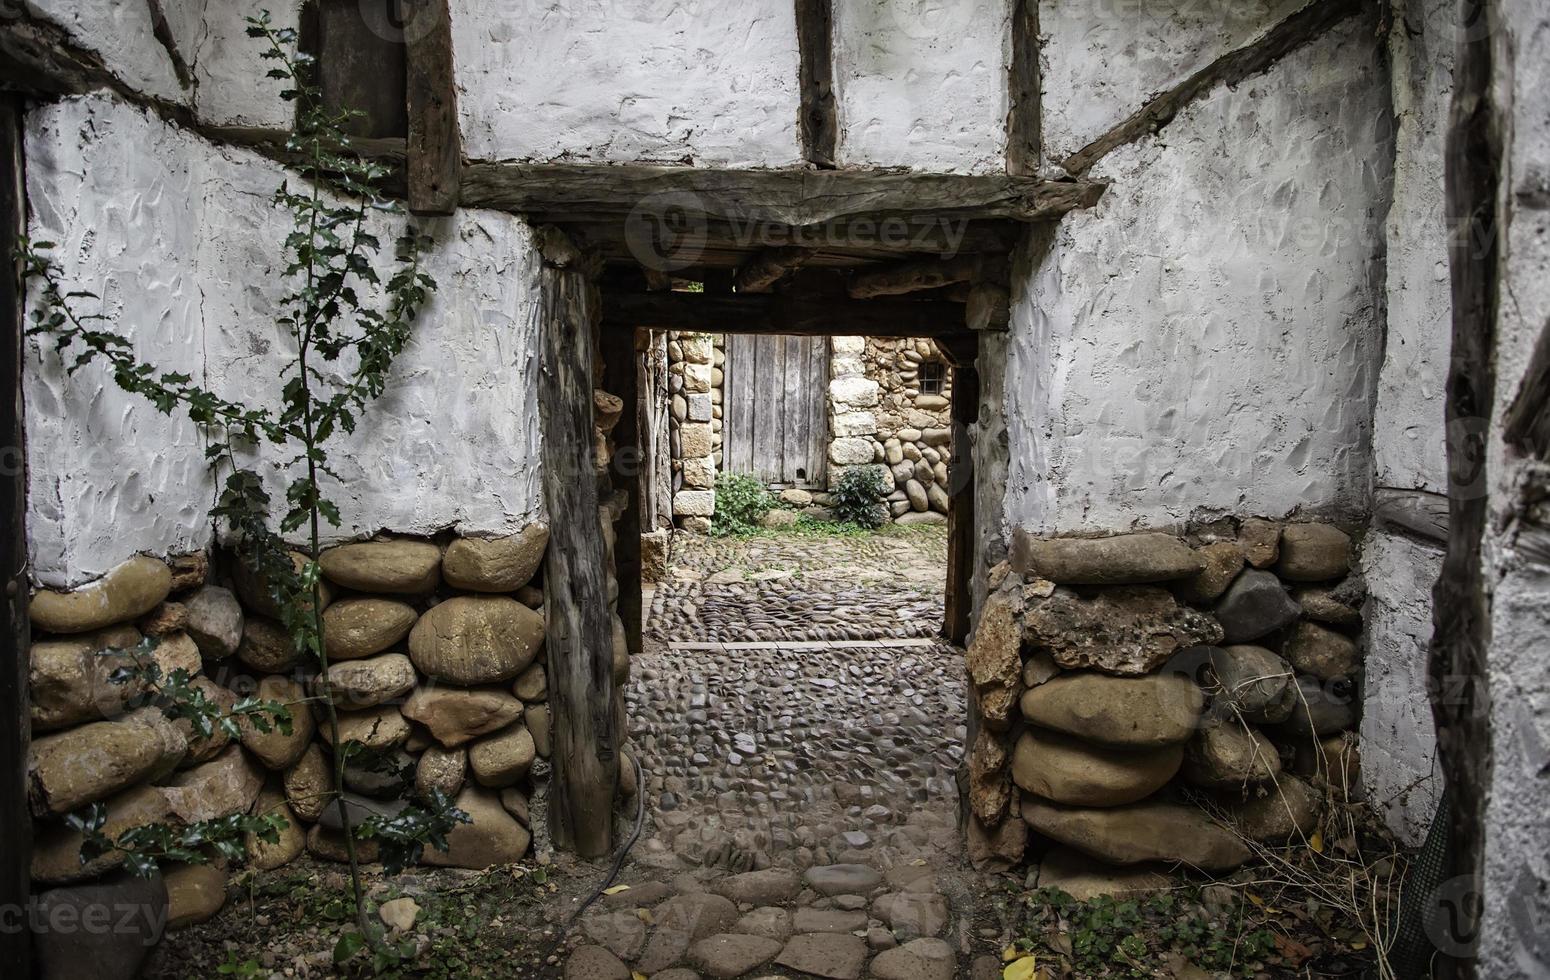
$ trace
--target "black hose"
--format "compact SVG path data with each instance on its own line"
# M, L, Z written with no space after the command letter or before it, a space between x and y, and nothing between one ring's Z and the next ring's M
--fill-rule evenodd
M608 873L567 920L541 958L544 962L562 945L567 935L581 917L615 881L629 852L638 841L643 828L646 789L643 769L638 760L631 755L631 760L635 770L637 810L633 829L629 837L618 850Z

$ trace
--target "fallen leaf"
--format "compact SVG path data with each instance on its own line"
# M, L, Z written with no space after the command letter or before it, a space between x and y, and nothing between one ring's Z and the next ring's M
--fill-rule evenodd
M606 896L611 896L619 894L629 890L631 886L624 884L619 884L606 889L601 893Z
M1003 971L1003 980L1034 980L1037 969L1036 958L1031 954L1027 954L1007 965Z
M1324 851L1324 839L1321 830L1315 830L1309 841L1310 848L1321 855Z

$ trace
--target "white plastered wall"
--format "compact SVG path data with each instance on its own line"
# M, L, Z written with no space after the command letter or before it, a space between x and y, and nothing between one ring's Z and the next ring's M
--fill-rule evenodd
M297 27L300 4L294 0L272 0L259 4L224 2L220 0L163 0L162 4L172 41L191 73L187 89L179 82L170 53L154 35L148 4L134 0L27 0L31 12L64 28L73 42L101 57L104 66L132 90L159 100L193 109L200 120L209 124L282 129L290 128L295 108L281 99L282 82L265 77L272 63L262 59L263 42L246 36L246 18L267 8L276 29Z
M163 369L184 371L226 397L272 405L288 342L273 322L282 287L278 249L289 221L269 200L284 171L250 152L217 147L108 96L95 94L35 109L27 123L28 189L34 238L52 240L67 283L98 291L115 329L131 338L139 356ZM325 486L342 510L345 526L327 531L332 541L384 530L407 532L511 532L541 516L536 399L535 252L531 230L518 218L492 212L466 211L420 226L434 241L422 264L440 287L422 312L410 344L394 367L386 395L365 414L355 434L337 437L331 459L344 484ZM29 536L35 576L44 585L72 585L99 575L135 552L166 554L208 546L214 486L204 466L202 435L182 418L157 415L145 400L122 393L97 366L65 378L59 358L33 343L25 382L30 490ZM272 461L259 463L277 499L283 499L283 478Z
M497 3L486 0L452 0L453 36L464 150L470 158L490 160L683 163L729 167L781 167L798 164L799 72L794 7L790 0L569 0L563 3Z
M1372 399L1380 348L1382 219L1387 205L1390 156L1387 89L1370 18L1347 21L1232 91L1222 86L1182 112L1160 135L1114 151L1092 173L1113 182L1096 208L1068 215L1015 301L1006 382L1012 465L1007 486L1007 523L1049 533L1167 526L1218 514L1284 515L1297 510L1352 516L1365 510L1369 483Z
M1219 57L1253 41L1268 28L1305 5L1305 0L1236 0L1224 3L1204 3L1197 0L1044 0L1039 5L1039 31L1045 41L1040 54L1043 87L1042 122L1046 158L1053 164L1077 151L1122 122L1152 96L1172 88Z
M1449 0L1395 0L1389 48L1395 129L1394 193L1385 228L1387 330L1374 414L1374 468L1377 487L1447 493L1444 406L1451 324L1451 305L1444 204L1444 143L1450 100L1456 6ZM1431 589L1441 569L1442 547L1376 528L1366 538L1360 565L1370 594L1364 617L1367 653L1363 714L1363 779L1371 801L1403 841L1419 844L1435 813L1441 785L1435 771L1435 731L1427 696L1426 669L1432 617Z
M1496 334L1496 400L1487 461L1490 509L1485 541L1486 585L1492 592L1488 662L1492 743L1489 793L1486 812L1485 915L1478 975L1496 980L1529 980L1550 974L1550 794L1550 673L1545 645L1550 634L1550 572L1542 549L1536 556L1521 547L1520 535L1536 532L1543 543L1550 507L1537 505L1537 529L1512 519L1523 505L1522 494L1532 464L1505 447L1501 428L1504 414L1517 397L1534 348L1550 321L1550 126L1550 105L1543 96L1550 88L1550 9L1532 0L1505 0L1496 7L1498 56L1495 95L1504 110L1505 154L1501 195L1510 216L1502 230L1500 306ZM1542 471L1534 482L1545 485Z
M1009 6L1005 0L836 0L834 7L834 73L839 125L839 161L842 166L906 166L923 172L1002 173L1005 167L1005 126L1008 107L1007 74L1010 41Z

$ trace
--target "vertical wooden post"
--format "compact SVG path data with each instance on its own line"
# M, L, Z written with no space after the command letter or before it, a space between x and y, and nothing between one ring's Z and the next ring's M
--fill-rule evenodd
M406 25L407 177L409 210L418 215L452 215L459 203L462 156L453 65L453 49L447 0L412 0Z
M1449 474L1449 539L1440 576L1433 590L1433 631L1428 668L1438 752L1452 810L1448 878L1480 883L1458 906L1454 939L1478 940L1483 899L1486 801L1489 793L1492 750L1488 656L1491 616L1484 569L1483 539L1489 522L1486 464L1490 423L1495 395L1495 341L1500 300L1500 236L1505 234L1498 220L1503 165L1502 124L1492 92L1496 72L1494 32L1478 29L1499 13L1488 0L1467 0L1459 5L1462 30L1455 65L1446 152L1445 198L1449 224L1452 309L1451 353L1446 390L1447 454ZM1470 980L1479 974L1473 951L1466 956L1439 955L1432 974L1440 980Z
M612 662L612 630L606 575L607 553L599 509L599 493L594 451L593 367L599 303L588 262L556 228L539 230L543 257L538 308L541 369L539 397L544 489L550 526L545 575L546 652L553 735L550 822L554 843L589 859L605 856L612 850L613 808L618 782L621 731L615 710Z
M640 433L639 354L636 349L635 331L630 329L606 330L603 335L604 389L623 400L623 412L613 431L614 449L611 473L614 488L627 494L626 506L616 525L614 570L618 586L617 612L623 622L631 653L638 653L642 648L642 573L641 552L642 510L642 480L644 472L644 450Z
M794 0L800 62L800 134L805 159L811 164L822 169L834 169L837 165L838 128L836 103L833 88L832 0Z
M1042 83L1039 59L1039 0L1013 0L1011 24L1011 57L1009 69L1009 109L1007 121L1007 146L1006 151L1007 173L1013 176L1033 176L1037 174L1041 156L1041 116Z
M4 827L5 845L0 848L0 909L8 916L0 925L24 927L0 929L0 958L12 976L30 977L30 932L26 927L25 913L30 887L31 821L26 796L26 766L30 737L27 666L30 637L27 609L29 594L25 524L26 493L25 438L22 392L23 317L19 262L14 258L19 236L25 229L24 164L22 140L22 102L16 95L0 95L0 257L0 338L5 346L0 358L0 511L4 524L0 539L0 568L3 572L4 599L0 604L0 735L0 827ZM12 908L22 913L16 921L8 918Z
M944 338L937 343L953 368L951 400L952 450L950 466L948 559L943 634L952 644L966 644L970 630L973 603L972 584L974 568L975 502L975 476L971 434L979 413L979 378L975 360L977 340L972 334L959 338Z

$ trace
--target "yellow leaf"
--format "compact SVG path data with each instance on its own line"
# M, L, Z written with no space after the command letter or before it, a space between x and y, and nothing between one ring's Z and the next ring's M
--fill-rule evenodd
M620 884L611 887L604 890L602 894L608 896L617 895L629 890L631 886L624 884Z
M1265 904L1263 899L1253 894L1248 894L1249 901L1254 905L1258 907L1263 907Z
M637 971L632 971L631 978L632 976L632 980L648 980L647 976Z
M1003 962L1009 963L1019 958L1023 953L1015 947L1009 946L1002 950L1002 956Z
M1316 830L1308 842L1311 849L1318 853L1323 853L1324 849L1324 840L1321 831Z
M1036 959L1031 953L1012 962L1003 969L1003 980L1034 980L1036 973Z
M1359 951L1365 949L1367 946L1367 942L1358 940L1350 943L1350 948L1354 951Z

